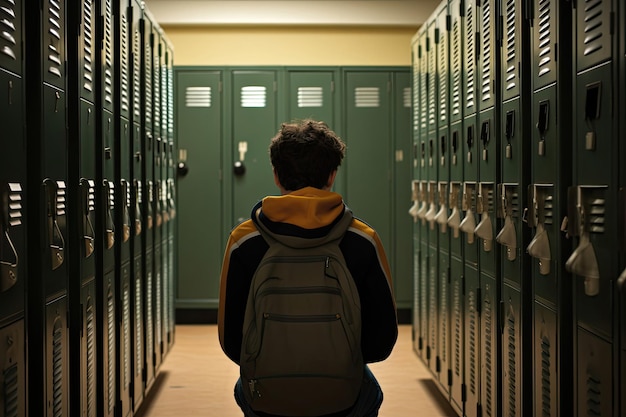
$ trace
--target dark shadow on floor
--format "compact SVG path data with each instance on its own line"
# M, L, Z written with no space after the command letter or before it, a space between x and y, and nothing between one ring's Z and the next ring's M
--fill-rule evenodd
M167 380L169 376L169 371L159 371L159 372L153 384L150 388L148 392L147 396L145 396L139 408L134 415L137 417L143 417L147 412L151 410L159 395L160 391L164 389Z
M435 380L423 378L418 381L430 395L435 402L441 413L441 415L452 417L459 417L458 413L454 410L447 399L439 389L436 384Z

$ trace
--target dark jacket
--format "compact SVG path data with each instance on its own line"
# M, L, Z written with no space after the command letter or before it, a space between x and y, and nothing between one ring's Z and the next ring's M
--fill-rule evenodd
M324 237L343 214L345 206L339 194L310 187L306 187L286 195L266 197L253 208L251 219L243 222L232 230L226 247L221 274L218 318L219 338L223 350L232 361L239 365L245 309L252 277L268 246L258 231L255 222L261 221L272 233L310 238ZM397 318L389 265L379 237L372 228L362 221L355 218L341 242L340 247L359 292L362 316L362 329L361 340L363 357L366 363L381 361L388 357L397 339Z

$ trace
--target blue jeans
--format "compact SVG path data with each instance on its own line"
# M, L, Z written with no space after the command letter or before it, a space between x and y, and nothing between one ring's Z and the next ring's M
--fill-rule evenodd
M370 370L368 366L364 366L363 382L359 396L351 412L347 417L377 417L379 409L383 400L383 393L376 379ZM244 396L242 383L240 377L235 384L234 395L237 403L243 411L245 417L258 417L246 401Z

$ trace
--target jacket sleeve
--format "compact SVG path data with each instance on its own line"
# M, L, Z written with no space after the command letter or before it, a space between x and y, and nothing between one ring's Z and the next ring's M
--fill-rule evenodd
M398 334L397 315L389 265L381 242L376 232L364 223L357 222L356 227L346 234L340 246L359 292L361 307L362 322L361 343L363 356L366 363L371 363L384 360L389 356L396 342Z
M220 343L223 351L233 362L239 364L240 358L240 353L243 331L243 324L247 300L252 277L260 260L267 249L267 244L252 225L244 223L234 230L229 237L225 252L221 271L218 314L218 331Z

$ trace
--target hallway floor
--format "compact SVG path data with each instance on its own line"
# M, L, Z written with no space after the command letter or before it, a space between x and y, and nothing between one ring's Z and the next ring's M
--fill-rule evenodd
M159 376L147 399L136 416L143 417L193 417L197 416L218 417L243 417L233 398L233 387L238 375L238 367L223 354L219 344L216 325L177 325L174 346L161 366ZM418 416L439 417L456 417L457 415L437 388L428 370L414 352L412 346L410 325L400 325L399 330L399 338L392 354L386 361L370 365L384 392L385 397L378 417L414 417Z

